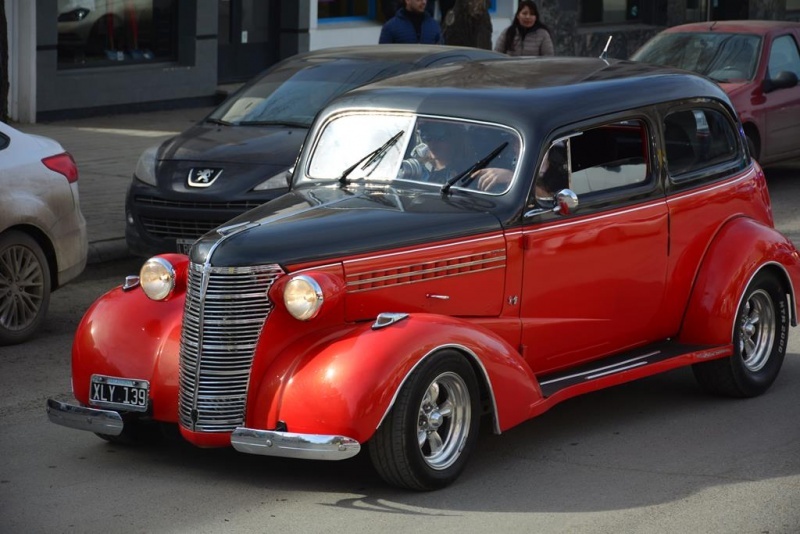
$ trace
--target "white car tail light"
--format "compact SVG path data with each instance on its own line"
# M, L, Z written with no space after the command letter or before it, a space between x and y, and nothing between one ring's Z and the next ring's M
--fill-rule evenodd
M69 183L73 183L77 181L79 176L77 166L71 154L65 152L57 155L48 157L43 159L42 162L46 167L53 171L63 175L66 177Z

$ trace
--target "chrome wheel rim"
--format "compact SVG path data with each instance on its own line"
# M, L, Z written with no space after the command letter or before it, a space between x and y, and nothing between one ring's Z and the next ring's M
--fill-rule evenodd
M418 417L417 440L421 454L427 465L433 469L440 470L450 467L459 457L468 439L471 417L471 403L468 388L461 376L452 372L447 372L436 377L428 387L420 404Z
M8 330L17 331L25 329L35 321L41 308L44 297L44 272L35 253L29 248L19 245L7 247L0 255L0 324Z
M775 307L772 299L766 291L759 289L749 296L745 304L739 327L739 350L746 368L753 373L762 369L768 361L772 350L776 335L775 316Z

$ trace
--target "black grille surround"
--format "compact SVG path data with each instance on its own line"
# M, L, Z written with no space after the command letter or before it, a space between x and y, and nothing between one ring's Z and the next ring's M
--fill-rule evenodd
M275 281L285 273L275 264L241 267L214 267L190 263L189 268L180 349L179 378L179 421L182 426L196 432L231 432L244 423L247 391L254 354L263 326L273 307L267 296L267 292Z

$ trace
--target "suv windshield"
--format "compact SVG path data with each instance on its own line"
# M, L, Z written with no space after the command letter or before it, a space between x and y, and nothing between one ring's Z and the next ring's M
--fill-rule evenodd
M270 71L225 102L209 116L209 120L231 125L285 124L309 127L316 113L334 97L356 87L367 83L375 78L405 72L411 67L401 63L366 61L333 58L329 59L291 61Z
M755 74L762 37L756 35L708 32L690 33L663 33L646 44L632 56L632 60L643 62L674 67L701 73L719 82L751 80Z
M504 126L447 118L396 114L352 113L337 116L323 127L314 146L305 175L314 180L338 180L345 173L348 182L361 180L409 182L435 184L440 187L474 167L474 172L453 184L453 189L468 189L497 194L505 193L511 185L515 173L521 145L520 136L513 130ZM381 149L379 157L370 157L377 149ZM491 159L479 165L491 153Z

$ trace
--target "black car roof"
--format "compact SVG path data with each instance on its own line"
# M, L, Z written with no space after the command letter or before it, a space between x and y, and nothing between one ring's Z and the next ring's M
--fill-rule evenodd
M335 100L328 108L329 112L351 107L407 110L422 114L451 115L475 120L492 121L544 131L595 116L624 111L666 101L704 97L720 100L732 108L726 94L713 82L701 76L680 70L628 61L593 58L575 58L555 57L473 62L417 71L386 79L355 89Z

